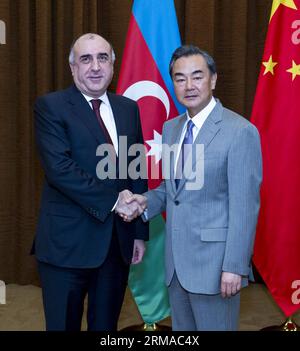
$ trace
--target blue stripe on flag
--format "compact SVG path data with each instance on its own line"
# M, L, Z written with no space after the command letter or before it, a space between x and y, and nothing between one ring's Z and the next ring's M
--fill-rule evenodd
M181 41L178 26L175 8L173 0L135 0L133 6L132 11L144 38L155 61L165 83L171 95L179 113L185 112L183 106L179 104L175 96L171 79L168 70L169 62L175 49L181 45Z

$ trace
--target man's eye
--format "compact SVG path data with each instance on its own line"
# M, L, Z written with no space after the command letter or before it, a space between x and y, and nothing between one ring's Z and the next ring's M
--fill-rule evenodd
M177 79L176 82L181 83L185 82L185 80L183 79Z
M98 59L101 63L105 63L108 62L109 57L106 55L100 55L98 58Z
M197 81L202 79L202 77L198 76L194 77L193 79Z
M90 62L90 58L88 57L83 57L82 59L81 57L81 62L84 63L89 63Z

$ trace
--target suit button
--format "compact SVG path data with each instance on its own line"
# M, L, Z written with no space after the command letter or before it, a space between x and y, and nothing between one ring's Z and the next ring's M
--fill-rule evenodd
M179 201L177 200L174 202L177 207L179 205Z

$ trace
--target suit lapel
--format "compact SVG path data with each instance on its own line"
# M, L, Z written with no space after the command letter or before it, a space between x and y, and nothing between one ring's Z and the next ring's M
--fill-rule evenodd
M217 103L213 110L210 114L205 121L196 138L192 146L192 152L188 155L187 162L188 166L190 164L192 165L191 169L188 174L184 174L181 180L177 189L177 193L181 190L195 167L196 164L203 155L202 153L196 152L196 145L203 144L204 148L204 154L207 148L218 132L221 127L219 122L222 120L222 112L223 108L221 103L216 99Z
M175 162L176 156L178 152L178 148L182 131L187 118L185 113L183 114L182 114L178 120L178 125L171 131L173 132L170 138L170 146L175 145L176 145L176 149L174 153L171 153L170 166L170 174L171 186L174 193L174 194L177 192L175 180L175 170L174 172Z
M84 97L76 87L74 84L70 89L67 98L72 110L73 115L77 117L81 122L90 132L93 137L97 140L99 144L105 143L106 141L105 136L98 122L94 112L91 108L88 103Z
M112 109L115 123L118 137L121 135L122 127L122 119L119 117L122 116L122 111L120 103L117 103L116 99L116 95L115 95L111 93L107 92L107 95Z

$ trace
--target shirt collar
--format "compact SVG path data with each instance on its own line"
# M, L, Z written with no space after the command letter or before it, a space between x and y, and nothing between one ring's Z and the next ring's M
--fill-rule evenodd
M90 100L95 99L99 99L107 105L110 106L109 100L107 94L107 92L106 92L102 95L97 98L92 97L85 94L81 92L81 93L88 102L90 103Z
M216 101L214 97L213 96L207 106L192 118L189 115L188 111L186 111L187 118L187 122L190 120L192 120L196 127L199 129L201 128L204 122L214 108L216 104Z

